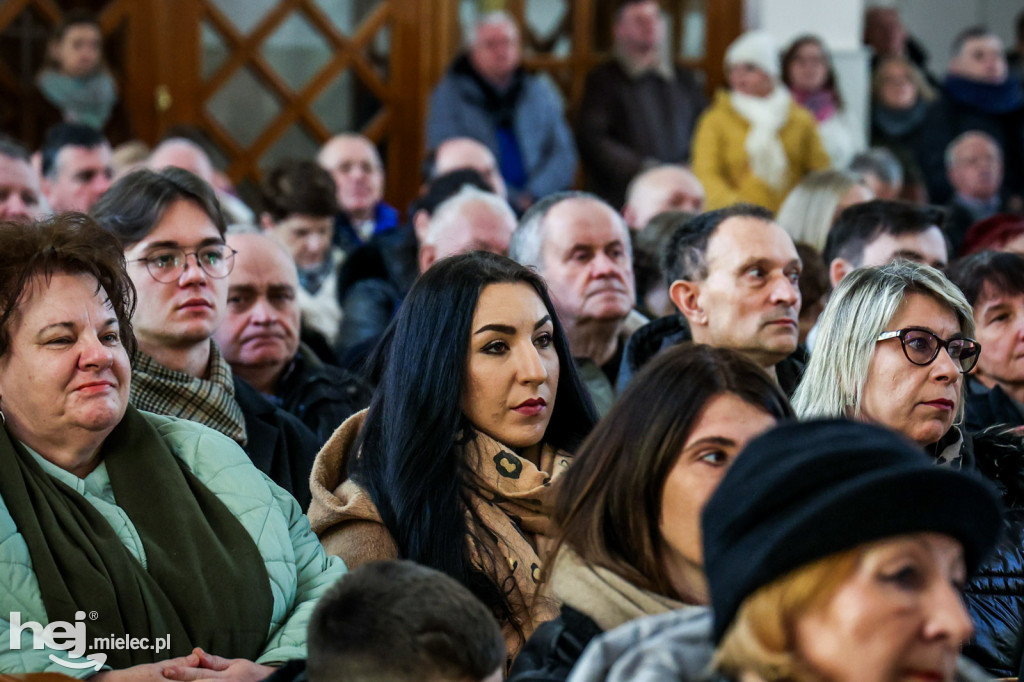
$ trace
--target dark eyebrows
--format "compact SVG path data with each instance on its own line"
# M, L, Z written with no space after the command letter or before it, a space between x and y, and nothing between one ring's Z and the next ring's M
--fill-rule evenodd
M256 289L253 285L245 284L237 284L229 286L229 293L243 294L250 295L255 295Z
M493 331L508 335L515 335L516 331L515 327L509 325L495 324L489 324L483 326L474 332L475 335L488 331ZM550 315L546 315L534 325L534 330L536 330L552 320Z
M185 250L183 246L177 242L172 240L164 240L150 243L146 245L145 250L146 252L157 249L180 249ZM223 245L227 243L221 238L208 237L199 242L195 248L198 249L213 245Z
M700 447L708 445L717 445L731 447L736 445L735 441L729 438L718 436L707 436L709 437L702 438L686 446L685 451L689 452Z

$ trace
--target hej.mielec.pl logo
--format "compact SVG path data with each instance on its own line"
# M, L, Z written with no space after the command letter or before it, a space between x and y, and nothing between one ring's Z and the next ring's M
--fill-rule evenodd
M107 654L100 651L85 655L88 646L85 622L86 615L85 611L76 611L75 622L53 621L44 626L38 622L30 621L22 622L20 612L12 612L10 619L10 649L15 650L21 649L21 641L24 631L31 630L33 635L33 648L66 651L70 660L65 660L52 653L47 657L54 663L68 668L77 669L95 668L98 672L106 662ZM91 649L120 650L147 650L152 649L158 652L169 650L170 636L153 638L152 644L149 638L138 638L127 636L112 635L108 637L95 637ZM94 620L99 616L94 612L89 615L90 619Z

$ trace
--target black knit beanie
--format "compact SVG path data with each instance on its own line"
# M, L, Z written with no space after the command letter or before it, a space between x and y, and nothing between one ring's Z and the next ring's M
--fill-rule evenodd
M737 458L706 505L702 515L704 562L714 615L713 641L720 642L743 601L761 587L804 565L870 541L917 532L937 532L951 536L963 544L968 571L972 572L997 540L1001 530L1002 507L993 487L979 476L937 466L920 448L900 435L877 426L845 420L820 420L780 425L751 441Z

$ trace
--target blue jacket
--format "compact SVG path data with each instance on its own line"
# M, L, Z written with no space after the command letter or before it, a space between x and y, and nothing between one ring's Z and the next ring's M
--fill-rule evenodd
M574 182L577 164L576 148L564 115L562 100L548 80L520 71L514 77L513 89L518 85L511 112L511 123L522 157L527 179L523 190L536 198L570 188ZM466 57L462 55L453 65L432 93L426 131L428 148L434 150L444 140L455 137L468 137L476 139L488 146L500 163L499 143L496 131L503 112L494 111L492 93L485 92L487 85L473 69Z
M294 498L254 467L240 447L228 437L196 422L144 413L174 453L235 516L253 538L265 562L273 598L271 624L262 653L255 662L272 666L306 656L306 627L316 601L347 570L342 560L327 556ZM33 630L23 630L20 650L9 648L10 631L9 613L20 612L22 622L49 623L26 543L16 527L4 501L0 500L0 673L53 672L82 677L95 673L95 669L74 670L52 663L47 656L52 653L62 656L65 652L33 648ZM41 459L43 469L80 493L110 521L119 538L145 568L148 559L132 522L115 503L103 464L82 480ZM245 598L245 586L239 586L238 593L224 598ZM169 510L168 532L173 532L173 510Z

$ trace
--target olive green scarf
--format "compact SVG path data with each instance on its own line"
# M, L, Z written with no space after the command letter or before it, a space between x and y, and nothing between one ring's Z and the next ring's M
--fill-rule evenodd
M24 448L0 428L0 493L27 545L49 621L74 621L76 611L99 614L96 620L85 620L90 654L94 637L125 636L154 639L170 635L170 651L107 651L109 665L117 669L188 654L195 645L227 658L256 659L268 636L273 602L268 574L255 542L234 515L174 456L157 430L132 406L104 443L101 450L117 505L129 516L143 542L148 570L129 552L108 522L83 496L47 474Z

